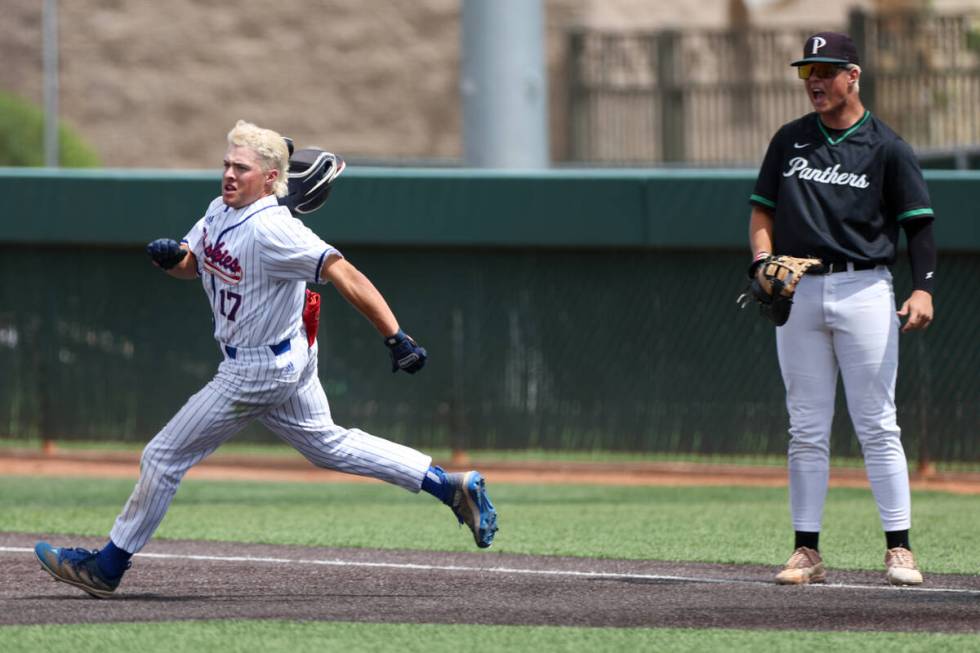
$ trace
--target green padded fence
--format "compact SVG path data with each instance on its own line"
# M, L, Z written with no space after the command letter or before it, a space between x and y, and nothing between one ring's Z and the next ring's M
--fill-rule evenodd
M785 451L786 415L771 326L749 310L735 309L747 252L741 243L687 247L629 245L554 245L346 243L330 236L334 213L317 214L306 220L376 282L408 331L430 350L429 365L418 375L391 374L386 350L372 327L329 288L324 288L320 372L336 421L422 448L444 447L765 454ZM75 245L49 232L44 241L0 245L0 435L147 441L211 375L219 360L207 304L199 283L173 280L152 267L137 244ZM899 418L910 457L926 451L933 460L980 461L977 428L980 423L980 348L978 344L980 257L966 225L958 249L946 245L941 250L935 322L928 332L902 335L898 390ZM860 455L840 395L833 436L835 455ZM899 298L909 294L908 268L904 256L894 270ZM132 239L183 234L140 223ZM730 211L742 236L748 212L743 197ZM704 188L737 195L723 180L701 180ZM256 426L241 434L240 439L263 440L273 436ZM424 216L406 210L397 216L403 223L424 225ZM718 218L692 213L687 219L697 227ZM433 215L447 215L440 206L437 194L428 206ZM634 217L629 207L612 220L625 224ZM661 206L673 203L668 184L662 188ZM401 200L404 208L424 205L415 197ZM721 223L708 240L731 228ZM423 241L429 234L421 225L415 238ZM497 209L508 206L500 189ZM614 194L607 212L617 214Z

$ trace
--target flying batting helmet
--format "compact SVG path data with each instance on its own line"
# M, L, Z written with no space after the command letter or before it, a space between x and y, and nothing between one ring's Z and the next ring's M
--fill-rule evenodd
M290 155L288 177L288 192L286 196L279 198L279 204L287 207L293 214L308 214L320 208L326 200L334 183L346 166L342 158L319 148L303 148L296 151Z

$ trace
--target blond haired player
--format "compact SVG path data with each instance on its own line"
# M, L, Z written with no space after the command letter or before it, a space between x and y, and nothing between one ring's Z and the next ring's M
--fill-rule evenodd
M425 364L427 352L402 331L387 302L367 277L278 203L286 195L289 152L285 140L277 133L240 120L228 134L221 193L179 244L166 238L151 242L147 249L155 264L177 279L200 279L214 315L214 335L223 358L213 379L189 400L143 450L139 480L101 550L57 548L40 541L34 549L42 567L56 579L76 586L96 597L107 597L117 588L133 554L143 549L164 517L185 473L254 419L258 420L319 467L380 479L414 492L424 490L448 504L461 523L467 523L479 548L490 547L497 529L495 510L487 494L482 476L477 471L449 474L431 464L431 457L410 448L333 422L328 402L317 373L318 346L303 319L307 282L330 284L379 331L391 352L393 369L415 374Z

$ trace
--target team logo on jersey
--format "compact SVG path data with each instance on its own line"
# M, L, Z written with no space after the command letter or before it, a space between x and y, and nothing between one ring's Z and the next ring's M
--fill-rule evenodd
M203 267L226 283L236 285L240 282L243 276L243 272L238 259L229 252L223 242L209 244L207 240L207 230L204 229L204 258Z
M795 157L790 160L788 169L783 173L783 177L791 177L795 175L802 180L808 180L823 184L845 186L864 189L869 187L870 183L865 174L858 175L854 173L840 172L840 164L822 169L809 167L807 159L803 157Z

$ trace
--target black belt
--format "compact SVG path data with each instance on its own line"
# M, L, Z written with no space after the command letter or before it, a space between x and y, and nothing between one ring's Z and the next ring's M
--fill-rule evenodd
M289 351L291 348L290 339L287 339L275 345L269 345L270 350L277 356ZM230 345L225 345L224 349L230 359L236 359L238 348Z
M848 271L849 264L854 271L872 270L879 264L871 262L845 262L827 262L823 263L823 270L816 274L828 274ZM808 273L815 273L812 270Z

